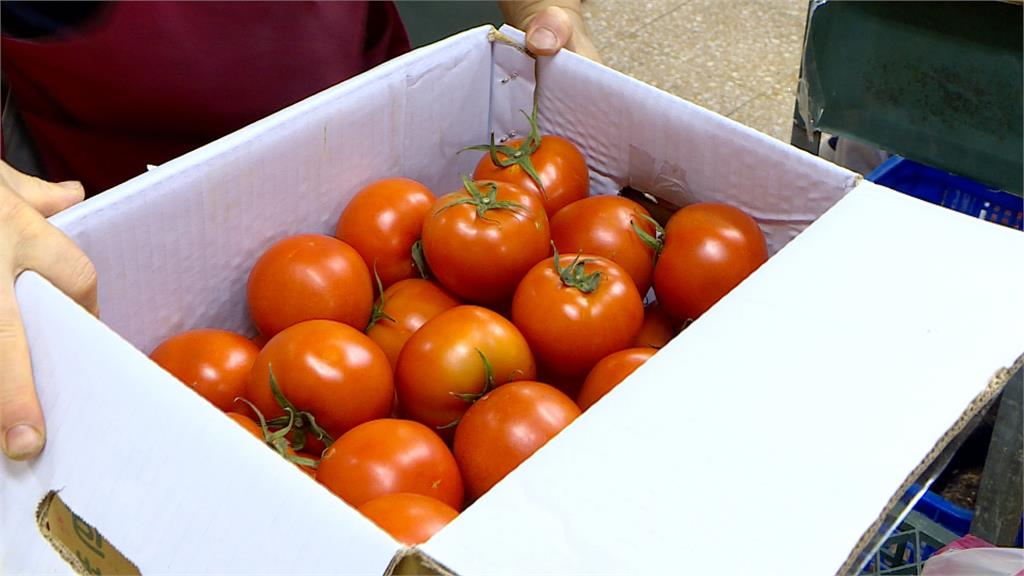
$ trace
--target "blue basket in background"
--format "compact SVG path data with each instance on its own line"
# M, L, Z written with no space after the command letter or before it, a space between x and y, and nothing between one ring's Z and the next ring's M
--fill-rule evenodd
M989 188L975 181L924 165L899 156L893 156L868 175L868 180L912 196L962 213L1021 230L1024 225L1024 199L1008 192Z

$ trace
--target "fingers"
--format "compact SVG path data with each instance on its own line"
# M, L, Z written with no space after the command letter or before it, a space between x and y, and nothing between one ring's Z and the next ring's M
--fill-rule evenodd
M55 214L83 200L84 196L84 189L79 182L71 181L56 183L52 183L20 172L11 167L5 162L0 161L0 185L5 185L14 192L45 217Z
M577 12L556 6L549 6L541 11L529 21L526 31L526 38L527 48L536 55L552 55L562 48L568 49L597 62L601 62L601 57L596 47L590 39L582 16Z
M531 19L527 27L526 34L527 48L535 54L549 56L554 54L569 42L573 34L573 22L568 12L562 8L552 6L544 9Z
M42 412L37 399L33 383L29 354L14 293L13 278L10 274L0 274L0 367L0 446L7 457L17 460L25 460L35 457L41 450L45 441L45 429Z
M94 266L84 252L59 230L40 218L23 233L16 250L16 262L15 275L23 270L33 270L46 278L55 286L93 314L98 316L97 277Z
M9 457L15 459L31 459L39 453L45 442L45 425L34 387L29 353L14 292L14 280L23 270L34 270L48 279L57 287L93 313L97 313L96 275L94 267L86 256L68 237L50 224L19 195L8 189L7 181L0 183L0 449Z

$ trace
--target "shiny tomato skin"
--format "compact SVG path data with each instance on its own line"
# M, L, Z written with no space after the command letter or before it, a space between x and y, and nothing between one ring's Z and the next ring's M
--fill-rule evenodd
M577 403L581 410L586 410L605 395L656 353L656 349L647 347L630 348L616 352L602 359L590 371L577 397Z
M257 261L250 274L247 287L247 296L250 314L254 324L261 333L271 337L287 327L306 320L325 319L345 323L361 330L365 328L370 316L373 300L373 288L370 272L362 258L351 246L330 236L308 234L285 238L271 246Z
M435 195L425 186L417 181L405 178L387 178L371 183L358 192L348 203L342 213L337 224L335 234L337 238L351 245L362 257L371 272L375 268L385 289L401 279L420 277L412 258L411 250L414 243L420 239L423 221L436 199Z
M764 235L754 219L737 208L726 204L698 203L681 208L670 219L665 229L665 245L654 272L654 287L658 302L666 313L679 320L696 319L767 260L768 254Z
M604 257L620 265L634 281L640 294L645 295L651 286L654 264L655 249L644 242L634 228L634 224L652 238L656 237L656 228L648 211L639 204L625 197L606 195L598 195L579 200L562 208L550 219L552 240L560 254L586 253Z
M514 202L520 207L489 209L481 216L472 204L452 204L469 198L470 194L464 189L438 198L424 222L422 242L424 254L431 271L437 281L454 295L468 302L493 305L509 301L520 278L536 263L549 255L551 250L549 224L540 200L530 192L508 183L482 181L474 183L484 194L492 185L497 187L496 202Z
M253 366L245 395L269 420L285 413L274 398L269 385L269 375L271 368L282 394L300 411L309 411L315 418L317 423L335 438L358 424L389 415L394 397L393 375L385 353L363 333L347 325L327 320L311 320L294 325L279 333L266 344Z
M543 185L543 192L527 172L517 165L503 168L494 164L487 152L483 155L473 174L474 179L504 181L514 184L535 194L542 199L546 213L551 217L563 207L573 202L587 197L589 193L589 170L584 156L572 142L562 137L554 135L544 135L541 139L541 144L531 156L532 163ZM507 141L507 145L517 149L525 142L524 137Z
M631 278L620 266L604 258L585 254L580 257L587 275L598 271L601 276L596 290L588 293L564 285L555 267L553 257L540 262L523 278L513 298L512 313L513 323L520 329L540 363L546 371L565 376L583 376L598 361L609 354L630 346L643 322L643 302ZM578 256L561 255L559 261L563 269L571 266Z
M373 499L387 494L410 492L437 499L458 511L462 508L464 496L464 487L460 472L451 451L440 437L426 426L413 421L387 418L370 421L354 428L336 440L324 453L317 471L317 480L352 506L359 507Z
M400 352L406 341L425 323L442 312L461 304L458 300L434 282L422 279L414 278L399 281L387 288L383 295L383 312L388 316L382 317L367 330L366 334L384 350L394 370Z
M493 370L494 383L497 387L513 380L533 379L537 373L534 358L524 337L511 322L493 311L475 305L461 305L443 312L426 323L409 339L399 355L396 372L396 385L401 413L436 430L446 438L450 438L452 430L442 428L457 421L471 404L453 394L477 394L483 392L486 385L485 366L480 354L485 355Z
M251 369L260 349L248 339L233 332L216 329L196 329L177 334L158 345L150 355L151 359L224 412L233 409L235 398L243 395Z
M581 411L570 398L552 386L534 381L519 381L507 384L494 390L479 400L466 412L456 430L453 450L463 476L469 500L476 500L579 416Z
M648 347L659 349L665 346L678 332L676 322L663 312L658 304L654 303L645 307L644 318L641 328L634 340L633 347Z
M408 546L423 544L458 515L458 511L441 501L415 493L395 493L378 497L363 504L358 509L361 513L398 541Z

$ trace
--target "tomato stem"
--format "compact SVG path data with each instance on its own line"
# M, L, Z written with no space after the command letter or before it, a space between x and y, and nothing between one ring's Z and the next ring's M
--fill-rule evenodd
M497 199L498 186L491 182L484 183L487 193L483 193L478 185L463 174L462 178L464 188L468 196L455 199L441 208L438 212L446 210L456 205L469 204L475 208L478 216L483 220L497 224L498 221L486 215L489 210L505 209L522 214L528 211L523 204L517 202Z
M383 285L376 268L376 259L373 266L373 273L378 292L380 296L377 302L375 302L371 312L371 316L365 329L364 333L369 331L376 323L382 319L386 319L396 323L398 322L391 316L385 312L384 308L386 304Z
M651 223L655 228L655 236L651 235L639 227L633 219L630 223L634 231L647 246L651 248L654 252L652 259L653 263L656 264L664 247L664 228L655 220L649 216L638 212L637 216Z
M560 263L560 257L556 247L552 243L554 254L553 260L555 269L564 285L568 287L574 288L585 294L593 293L600 285L601 279L601 272L597 271L587 274L585 271L585 264L592 261L591 259L582 259L582 252L578 253L572 263L568 266L563 268Z
M478 348L474 349L480 357L484 366L485 378L485 384L483 389L477 393L467 393L449 392L449 394L462 400L470 404L473 404L491 391L497 386L495 381L493 368L486 355ZM461 418L458 418L447 424L435 427L440 430L457 426Z
M292 444L297 451L305 448L305 440L307 432L328 446L334 442L333 438L322 428L317 424L313 415L306 411L300 411L288 400L282 392L272 371L272 367L268 365L269 383L273 396L286 415L272 420L267 424L272 425L294 427L297 441Z
M237 397L235 401L240 401L245 404L256 414L263 437L264 443L284 458L294 463L307 467L314 468L318 468L318 462L314 460L289 454L287 450L289 444L286 438L288 432L292 430L292 422L294 418L294 412L288 409L289 419L288 423L284 428L272 433L269 424L262 413L253 403L242 397ZM301 450L302 446L291 445L296 450Z
M543 198L547 200L547 194L543 183L532 162L532 156L542 144L542 139L537 121L538 107L535 101L531 114L521 111L530 124L530 132L524 141L517 147L509 145L496 145L492 131L489 144L471 146L461 149L460 153L467 150L482 151L488 152L492 163L496 166L506 168L517 165L528 174L537 186Z
M411 247L411 257L422 279L426 279L429 280L431 275L423 250L422 239L418 239Z

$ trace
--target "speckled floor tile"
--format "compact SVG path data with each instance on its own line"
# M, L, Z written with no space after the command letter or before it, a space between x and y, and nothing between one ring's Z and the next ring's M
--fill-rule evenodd
M584 10L595 42L600 48L606 64L623 72L781 139L788 141L807 5L806 0L742 0L734 2L719 0L689 0L676 4L670 1L586 0Z
M750 101L729 116L733 119L775 138L789 142L793 124L793 115L794 99L789 96L782 98L764 94Z

